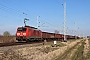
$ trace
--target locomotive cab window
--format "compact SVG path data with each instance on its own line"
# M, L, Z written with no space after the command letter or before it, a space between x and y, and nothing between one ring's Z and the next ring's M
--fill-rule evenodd
M26 28L21 27L16 30L18 31L26 31Z

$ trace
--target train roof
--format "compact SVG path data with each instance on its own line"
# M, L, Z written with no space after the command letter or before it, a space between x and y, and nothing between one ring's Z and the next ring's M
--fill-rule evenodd
M27 27L34 29L38 29L37 28L30 26L24 26Z
M42 32L45 33L55 34L57 33L52 32L44 32L46 31ZM62 35L63 35L65 34L60 34ZM59 34L61 33L58 33Z
M40 29L30 26L24 26L27 27L31 28L35 30L39 30Z

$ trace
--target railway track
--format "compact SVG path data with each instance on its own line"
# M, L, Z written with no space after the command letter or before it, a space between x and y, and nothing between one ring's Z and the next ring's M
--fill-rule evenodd
M0 44L0 52L9 50L10 49L18 49L26 47L30 47L31 45L31 47L35 46L39 46L44 44L41 42L31 42L27 43L23 42L17 42L15 43L4 43Z
M12 43L0 43L0 47L4 47L13 46L21 45L32 44L42 43L44 42L14 42Z
M44 41L32 42L33 41L29 42L17 42L5 43L0 43L0 47L4 47L11 46L21 45L30 44L42 43L42 44L46 41L42 42ZM54 40L49 41L49 40L46 42L52 42ZM75 41L73 40L67 40L70 41ZM61 40L60 39L60 41L61 41Z

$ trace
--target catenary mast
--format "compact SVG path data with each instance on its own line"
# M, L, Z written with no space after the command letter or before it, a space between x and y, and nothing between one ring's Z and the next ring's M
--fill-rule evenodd
M64 41L68 40L66 38L66 2L64 2Z

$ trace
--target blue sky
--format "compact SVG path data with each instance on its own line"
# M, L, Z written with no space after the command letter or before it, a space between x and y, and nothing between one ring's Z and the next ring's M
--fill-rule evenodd
M62 4L65 2L66 2L66 25L68 29L67 30L67 34L74 35L75 30L76 32L76 34L82 36L83 36L84 33L85 36L90 35L90 31L89 33L90 29L89 27L90 23L90 0L0 0L0 34L3 34L4 31L10 31L11 34L15 34L16 30L17 27L20 26L24 26L23 20L25 19L23 18L28 18L29 20L28 22L27 20L27 25L33 26L36 27L36 16L41 16L38 19L40 23L37 25L41 26L38 28L41 29L43 31L54 32L55 30L59 30L61 34L62 32L63 34L63 30L64 14L64 9ZM78 28L79 26L79 30Z

